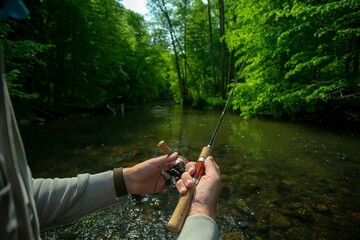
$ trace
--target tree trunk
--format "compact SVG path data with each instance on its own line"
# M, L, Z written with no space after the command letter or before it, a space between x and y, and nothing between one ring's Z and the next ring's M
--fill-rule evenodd
M225 33L225 17L224 6L224 2L223 0L219 0L220 14L220 32L221 44L220 65L221 79L220 84L221 84L220 88L221 92L221 96L224 98L226 97L225 86L225 60L224 62L225 56L225 43L224 39L222 39Z
M215 63L214 59L213 42L212 29L211 12L210 0L207 1L208 5L207 7L208 15L209 33L210 53L210 57L212 69L212 73L213 85L214 92L217 92L218 88L217 87L217 82L215 72Z
M354 53L355 51L353 62L353 75L352 73L353 77L352 76L353 80L357 78L359 70L359 51L360 39L357 39L355 43L356 43L355 46ZM357 48L359 49L356 49Z
M178 82L182 98L183 99L185 99L187 96L187 90L184 83L182 78L180 66L178 53L176 45L176 39L174 31L170 17L165 4L164 0L161 0L161 4L158 2L156 2L157 5L163 13L167 21L169 29L170 36L175 58L175 63L178 80Z
M197 94L197 100L201 99L200 98L200 92L199 87L197 83L190 67L187 61L185 61L185 63L189 71L190 76L193 83L195 87Z
M228 80L227 84L229 84L232 79L234 79L234 75L235 63L234 59L235 57L234 51L231 51L229 56L229 60L228 75L227 80Z

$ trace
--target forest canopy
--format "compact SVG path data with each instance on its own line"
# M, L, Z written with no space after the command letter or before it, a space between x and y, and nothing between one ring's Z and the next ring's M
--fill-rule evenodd
M124 8L122 1L110 0L34 0L25 2L30 11L30 16L21 21L10 19L0 25L1 42L5 50L6 77L11 96L15 102L39 103L52 107L67 105L72 106L115 106L119 103L139 103L171 97L176 103L198 107L206 105L223 106L238 72L241 62L246 59L246 66L235 89L231 107L245 117L250 117L264 114L279 117L299 118L321 116L328 116L359 121L360 78L359 73L360 29L360 2L353 0L327 1L309 0L286 1L272 0L255 1L233 0L226 1L198 0L148 0L149 15L146 22L143 16Z

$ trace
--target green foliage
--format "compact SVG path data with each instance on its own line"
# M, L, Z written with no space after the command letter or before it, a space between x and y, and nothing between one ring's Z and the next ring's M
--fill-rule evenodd
M218 107L224 107L226 102L226 100L225 100L220 97L210 97L206 99L206 101L209 106Z
M246 81L237 86L233 103L235 109L241 110L243 116L248 117L263 113L270 113L276 116L297 116L318 111L324 104L332 99L358 98L360 93L358 72L360 47L359 22L360 4L355 1L343 0L324 3L316 1L238 1L238 9L234 9L239 20L233 30L229 31L226 38L229 47L236 50L238 54L247 53L249 57L248 63L244 73ZM242 62L240 57L238 63Z
M32 75L36 70L36 66L46 66L46 64L43 60L39 58L39 55L45 52L52 47L51 45L38 43L32 40L18 40L16 39L12 40L8 39L8 35L10 35L14 32L11 27L11 25L7 23L0 24L0 33L5 39L1 41L2 44L5 50L5 63L7 72L6 73L6 78L9 91L11 95L17 98L24 99L29 99L38 97L38 94L32 91L29 86L31 81Z
M234 93L232 106L246 117L268 114L278 117L298 117L304 114L313 114L335 102L338 109L350 102L356 105L360 96L359 58L360 52L360 2L352 0L319 1L315 0L267 0L261 1L237 0L225 1L226 35L220 38L220 17L218 1L185 0L157 0L147 1L152 17L151 22L145 22L142 16L124 8L118 0L61 0L47 1L35 0L28 3L32 15L22 22L10 20L0 26L0 35L4 37L3 44L6 50L6 61L7 79L11 94L19 98L29 98L36 97L50 104L63 103L96 105L115 101L142 102L160 98L170 92L176 102L199 107L206 103L215 106L222 106L225 100L220 98L234 77L236 70L247 55L247 63ZM226 51L221 53L222 41L226 42ZM226 79L221 68L224 63Z
M119 1L111 0L102 1L98 0L66 0L44 1L36 0L28 3L31 15L23 21L8 21L0 26L0 34L5 37L4 44L6 51L6 64L8 83L11 95L23 98L36 97L49 104L64 103L80 105L96 105L119 100L129 102L153 100L157 98L168 89L167 72L170 71L168 54L165 49L151 44L146 24L142 16L131 11L125 9Z
M6 74L6 78L7 84L8 89L11 96L16 97L22 99L33 99L37 97L39 96L35 93L25 93L23 90L23 84L17 83L17 79L20 77L18 76L22 73L17 69L13 69L15 70L10 71Z
M202 100L208 95L218 95L214 86L219 83L213 81L211 69L211 63L209 43L209 38L210 34L207 9L207 4L200 0L182 0L170 1L153 0L148 3L153 19L151 26L151 31L157 34L155 40L168 43L167 47L169 50L173 59L173 69L177 75L171 78L171 90L177 102L198 107L197 104L202 104ZM218 70L217 66L220 65L220 52L215 50L219 49L220 41L218 27L218 10L212 0L211 3L211 25L213 29L212 36L214 43L214 57L217 74ZM173 33L173 38L168 34Z

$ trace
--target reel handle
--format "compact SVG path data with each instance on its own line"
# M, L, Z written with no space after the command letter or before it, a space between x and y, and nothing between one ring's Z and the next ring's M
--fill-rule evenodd
M157 148L158 146L165 154L169 155L171 151L171 149L167 146L166 142L162 140L163 141L161 141L157 144Z
M178 203L167 225L167 229L172 232L176 233L180 232L182 228L186 218L189 212L190 207L196 187L196 186L200 179L203 175L205 170L204 163L205 159L211 154L211 148L208 146L202 148L202 150L198 159L196 163L196 172L194 178L194 180L196 184L191 188L184 194L180 196Z

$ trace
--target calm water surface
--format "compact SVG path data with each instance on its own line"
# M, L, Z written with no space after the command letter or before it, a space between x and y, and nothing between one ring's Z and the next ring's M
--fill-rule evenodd
M292 123L251 119L246 120L227 112L213 148L213 155L220 167L224 186L218 208L218 222L223 240L230 236L237 240L242 236L246 239L355 239L360 236L360 137L358 133L349 129L338 130L333 128ZM203 146L207 145L220 115L220 111L199 111L170 106L159 108L152 107L127 112L123 115L90 117L49 122L42 125L21 126L21 130L29 163L35 177L67 177L86 172L93 173L110 169L119 166L130 166L149 158L163 154L156 146L160 140L165 140L171 148L191 160L196 160ZM121 199L119 204L84 218L73 224L43 233L43 239L176 239L177 235L169 232L164 228L177 202L177 192L167 194L160 194L144 196L128 196Z

